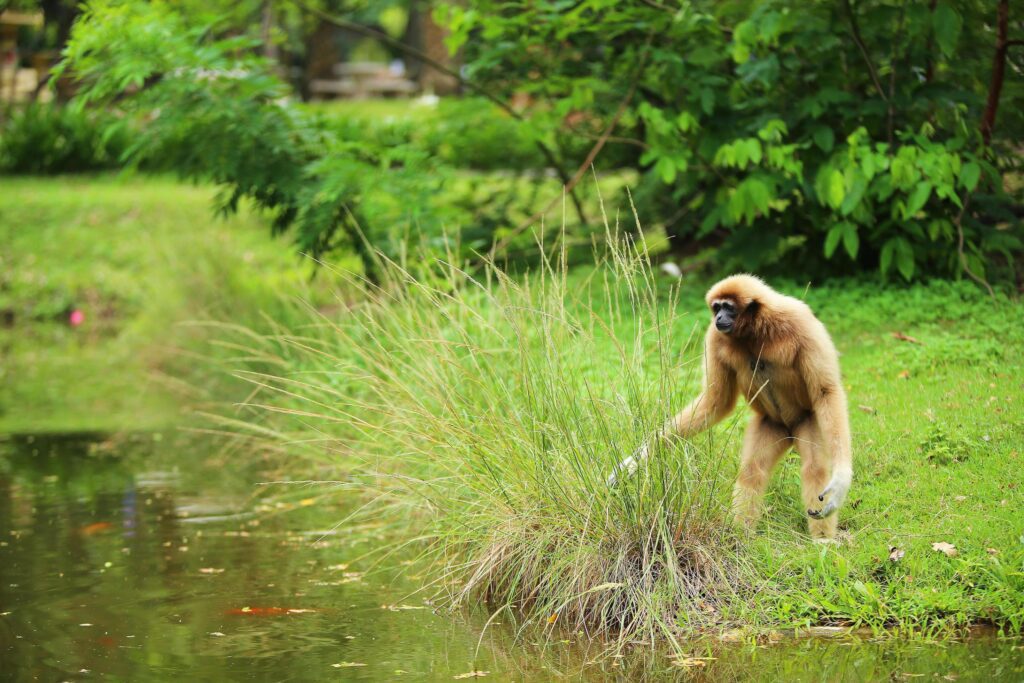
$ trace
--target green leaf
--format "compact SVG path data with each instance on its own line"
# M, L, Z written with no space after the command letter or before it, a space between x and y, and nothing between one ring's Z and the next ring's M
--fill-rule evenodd
M915 261L912 247L904 238L897 238L896 254L895 255L897 268L903 277L909 281L913 276L915 268Z
M824 246L824 254L826 258L831 258L839 244L843 232L841 223L832 226L827 234Z
M687 132L697 127L697 119L688 111L683 111L677 116L676 123L679 129L683 132Z
M828 177L827 196L827 203L834 209L839 208L842 204L845 197L845 186L843 174L837 170L832 170Z
M851 169L850 174L851 178L850 187L840 207L840 212L845 216L850 215L861 201L867 188L867 181L863 174L857 169Z
M893 259L893 255L895 250L896 238L891 238L886 241L881 250L879 267L882 274L885 275L888 271L891 265Z
M850 222L844 222L843 239L843 245L851 259L855 259L859 250L859 238L856 225Z
M655 169L659 176L665 184L672 184L676 178L676 166L672 158L663 156L657 162Z
M818 126L813 133L813 139L816 145L823 151L827 153L833 149L834 145L834 133L831 128L824 126Z
M969 191L973 191L977 187L980 177L981 170L979 165L974 162L968 162L961 168L960 179L961 185Z
M922 181L916 185L907 202L905 217L909 218L917 214L925 205L932 191L932 187L930 183Z
M947 57L951 56L955 50L961 32L963 21L961 16L948 1L938 3L932 15L932 23L936 40L943 54Z
M705 114L709 115L713 113L715 104L715 98L713 90L709 88L705 88L700 92L701 107Z
M760 142L756 139L750 138L746 140L747 155L754 166L760 163L762 159L762 148Z

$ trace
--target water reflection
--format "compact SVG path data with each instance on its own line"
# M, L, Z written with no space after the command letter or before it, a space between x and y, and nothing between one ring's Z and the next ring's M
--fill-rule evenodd
M940 645L812 639L765 647L696 645L686 667L641 648L624 658L608 658L602 645L566 634L549 640L519 633L509 618L484 630L487 614L436 613L401 575L403 557L382 571L360 560L367 549L350 541L343 528L323 535L344 512L329 502L269 508L252 498L258 476L182 456L197 451L194 444L168 443L143 434L111 441L93 434L60 437L13 437L0 442L0 672L5 680L224 680L451 680L463 674L486 672L490 680L542 680L581 676L595 681L632 679L850 681L898 678L1024 680L1024 653L1018 643L990 638Z

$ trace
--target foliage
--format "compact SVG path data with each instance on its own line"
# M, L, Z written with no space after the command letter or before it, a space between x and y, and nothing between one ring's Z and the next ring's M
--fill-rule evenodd
M130 132L126 124L115 117L99 112L87 112L77 109L52 105L33 104L20 109L10 108L0 119L0 173L51 174L100 170L118 166L130 140Z
M664 219L678 246L697 240L722 244L722 266L762 269L777 261L807 268L818 262L829 271L874 268L910 279L925 273L952 274L960 270L958 225L963 229L965 259L973 272L984 275L994 253L1011 265L1022 248L1020 222L1009 209L1021 197L1004 193L1002 176L1022 170L1015 143L1024 131L1024 87L1007 81L999 112L998 136L991 148L982 146L978 127L992 68L994 7L973 0L828 2L749 2L618 3L600 0L571 3L549 0L526 5L486 0L469 5L446 3L438 12L450 29L449 47L465 49L469 77L503 94L526 93L536 102L529 114L538 134L549 135L575 116L608 118L622 104L628 104L619 135L633 138L636 164L646 172L644 185L637 193L643 219L649 211Z
M387 254L399 254L407 232L415 230L430 193L441 179L437 167L423 154L410 146L374 147L359 141L341 139L286 101L287 89L272 73L269 63L253 54L254 40L240 36L212 37L207 26L191 24L169 4L97 0L89 5L75 25L62 67L78 77L82 88L76 99L77 106L115 104L129 113L148 116L147 126L127 152L132 159L147 159L186 178L221 185L220 210L233 214L244 198L271 215L274 233L292 231L299 250L317 257L342 243L360 255L365 276L374 280L377 270L375 248Z

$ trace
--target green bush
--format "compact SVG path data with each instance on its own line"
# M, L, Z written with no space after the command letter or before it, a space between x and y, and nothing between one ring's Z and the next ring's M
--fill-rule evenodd
M122 156L128 145L129 131L122 121L108 114L64 106L34 104L21 109L10 109L0 119L0 173L53 174L89 171L114 168L120 165Z
M872 269L909 280L927 273L954 276L966 263L974 274L993 274L993 264L1012 264L1022 251L1021 224L1011 208L1021 201L1021 187L1008 192L1004 177L1022 171L1018 141L1024 130L1024 91L1014 79L1005 80L995 131L984 124L994 112L987 103L998 93L992 82L997 16L995 4L952 0L933 2L796 2L792 0L611 3L598 0L573 3L545 0L520 6L496 0L442 3L438 14L451 31L450 48L463 47L468 77L503 97L527 94L531 103L525 114L537 137L547 139L573 121L589 135L617 119L614 144L632 150L645 179L635 195L642 219L662 221L678 250L700 243L720 246L718 267L764 270L774 265L818 275Z

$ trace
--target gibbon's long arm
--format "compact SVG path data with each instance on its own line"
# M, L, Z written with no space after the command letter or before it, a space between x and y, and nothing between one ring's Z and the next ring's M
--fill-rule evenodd
M738 389L734 371L719 360L714 352L714 330L709 330L705 343L702 391L690 404L668 422L655 436L644 443L630 456L617 465L608 480L608 486L615 486L621 476L632 476L638 468L649 456L654 442L670 435L691 436L715 425L733 410L738 396Z
M802 355L812 360L803 362L803 375L821 433L826 442L824 446L831 455L833 468L831 480L819 494L817 499L825 505L816 510L808 509L808 515L817 519L825 518L837 511L843 504L852 482L852 448L846 396L842 385L834 351L814 349L812 353ZM830 499L824 504L827 495Z
M706 340L704 358L705 367L701 394L697 397L668 423L663 432L688 437L714 426L734 409L738 394L735 372L717 358L713 348L714 342L711 331Z

